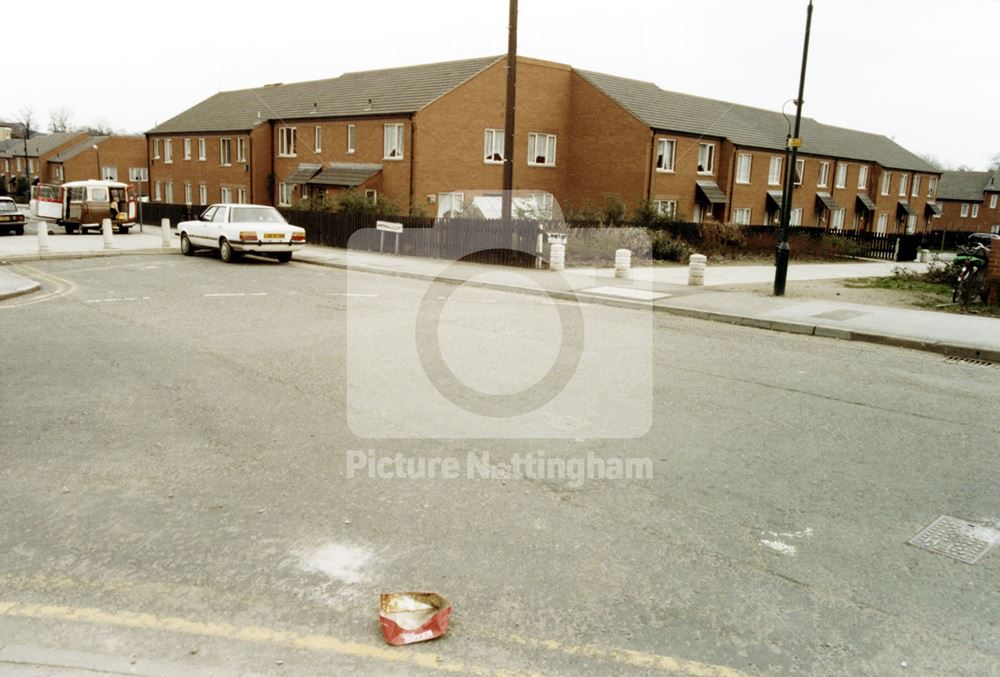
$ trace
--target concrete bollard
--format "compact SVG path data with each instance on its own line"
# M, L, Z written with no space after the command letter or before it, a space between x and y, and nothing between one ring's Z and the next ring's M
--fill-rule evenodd
M930 253L928 249L921 249L919 252L919 256L918 260L922 263L927 263L930 259Z
M48 236L48 223L44 221L36 221L38 241L38 249L39 253L45 253L49 251Z
M707 259L706 255L694 254L690 256L688 282L688 286L704 286L704 281Z
M549 269L555 271L563 271L565 268L565 245L561 244L551 244L550 248Z
M631 279L631 258L632 254L630 249L617 249L615 255L615 270L614 275L616 278L627 279Z
M111 249L113 248L111 219L106 218L102 220L102 229L104 249Z
M167 218L161 218L161 231L162 247L167 248L172 248L172 239L170 227L170 220Z

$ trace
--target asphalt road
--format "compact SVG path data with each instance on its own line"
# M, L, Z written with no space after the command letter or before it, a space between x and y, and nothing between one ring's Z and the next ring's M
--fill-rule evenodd
M0 304L0 673L63 675L88 670L130 674L505 674L1000 675L1000 547L971 566L905 543L942 514L1000 528L996 451L1000 446L1000 368L948 362L932 354L763 331L601 306L584 309L585 342L559 325L559 303L482 289L432 290L419 281L252 260L229 266L211 257L141 256L32 263L16 270L43 283L43 291ZM448 409L401 340L415 335L411 315L423 298L438 302L443 360L464 382L496 395L528 388L557 360L559 336L576 347L581 380L564 389L576 399L549 402L554 414L507 426L480 412L486 436L469 438L472 413ZM435 590L453 602L452 628L443 639L398 649L383 644L376 617L380 591ZM652 478L584 481L509 478L503 471L516 455L552 458L650 459ZM349 478L348 458L370 458L452 458L464 468L458 479L369 478L366 467ZM468 453L489 453L497 479L466 478Z

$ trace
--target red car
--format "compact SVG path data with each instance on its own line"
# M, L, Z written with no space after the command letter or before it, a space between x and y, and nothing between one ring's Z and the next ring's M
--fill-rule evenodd
M7 197L0 197L0 231L12 231L17 235L24 235L25 218L11 198Z

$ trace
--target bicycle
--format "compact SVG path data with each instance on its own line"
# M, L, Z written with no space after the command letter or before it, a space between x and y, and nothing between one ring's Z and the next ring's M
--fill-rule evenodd
M989 258L990 249L979 242L960 248L955 258L955 264L961 266L954 286L952 298L953 303L960 302L963 307L969 305L977 295L984 296L984 281Z

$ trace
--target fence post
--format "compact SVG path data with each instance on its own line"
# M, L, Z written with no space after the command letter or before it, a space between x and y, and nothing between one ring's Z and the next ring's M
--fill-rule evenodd
M108 250L113 248L112 231L112 227L110 218L106 218L102 220L102 229L104 249Z
M170 220L167 218L161 218L161 232L162 248L171 248L172 246L171 229Z

